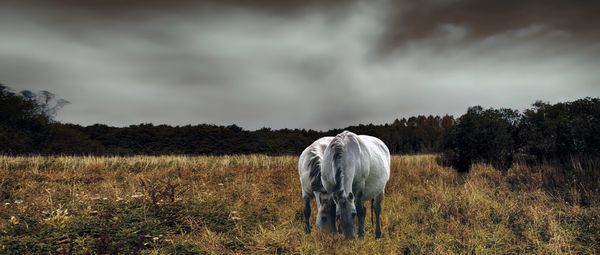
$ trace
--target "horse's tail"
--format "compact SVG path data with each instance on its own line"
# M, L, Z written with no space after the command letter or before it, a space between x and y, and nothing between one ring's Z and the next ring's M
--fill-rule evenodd
M325 192L325 190L322 184L321 177L321 166L322 158L319 152L314 151L312 156L309 161L309 167L310 171L309 175L311 180L311 187L313 191L324 192Z
M344 152L344 145L343 137L344 139L343 133L338 135L332 140L331 144L333 151L333 163L335 171L335 179L336 183L334 187L335 192L342 190L342 182L344 175L342 165L343 164L342 159Z

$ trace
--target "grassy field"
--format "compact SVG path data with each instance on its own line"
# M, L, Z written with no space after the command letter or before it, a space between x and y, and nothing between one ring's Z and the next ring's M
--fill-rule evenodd
M517 165L504 172L482 164L475 165L470 173L462 174L438 165L434 155L393 156L391 178L387 185L382 214L383 238L375 240L368 212L365 241L344 241L342 235L324 235L315 231L308 235L303 233L301 192L297 174L297 157L290 156L272 157L262 155L201 157L170 156L158 157L0 157L0 254L111 254L115 253L168 254L253 254L257 253L330 254L600 254L600 206L597 199L598 190L577 189L577 182L560 185L561 178L546 172L548 168Z

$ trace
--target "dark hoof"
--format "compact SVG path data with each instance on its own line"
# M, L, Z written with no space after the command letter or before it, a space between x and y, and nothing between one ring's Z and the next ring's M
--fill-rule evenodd
M305 231L306 234L310 234L311 232L311 231L310 227L305 227L304 231Z

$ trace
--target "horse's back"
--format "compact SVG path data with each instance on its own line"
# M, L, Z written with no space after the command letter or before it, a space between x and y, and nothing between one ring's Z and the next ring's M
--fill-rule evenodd
M359 135L360 138L363 142L368 148L371 154L371 158L382 162L386 165L388 170L389 170L390 160L390 153L388 148L383 141L382 141L376 137L365 135Z

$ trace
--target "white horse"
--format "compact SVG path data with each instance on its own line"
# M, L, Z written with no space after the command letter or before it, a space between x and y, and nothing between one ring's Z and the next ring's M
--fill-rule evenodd
M363 135L357 135L348 131L344 131L336 136L330 143L325 150L322 165L321 179L325 190L333 195L336 206L336 214L339 218L342 231L347 239L356 238L355 227L355 216L358 216L358 235L359 239L364 239L364 221L366 213L364 202L371 200L376 216L376 227L375 234L377 239L381 236L380 219L381 205L384 195L384 189L390 175L390 154L388 148L382 141L375 137Z
M311 212L310 203L313 197L316 197L317 205L317 213L316 226L324 233L334 232L335 228L335 204L330 193L327 193L321 182L321 163L324 150L334 138L332 137L323 137L314 142L303 151L299 159L298 168L300 180L302 188L302 195L304 203L304 208L303 212L305 221L305 232L310 234L310 225L309 220Z

